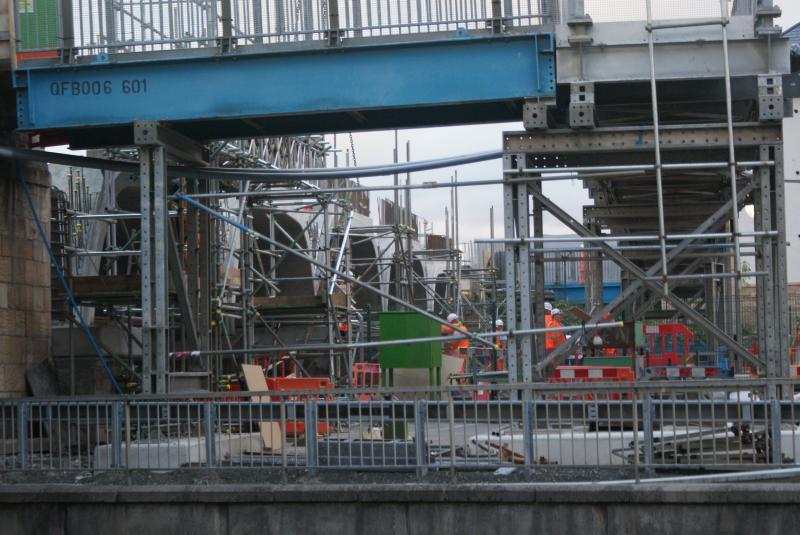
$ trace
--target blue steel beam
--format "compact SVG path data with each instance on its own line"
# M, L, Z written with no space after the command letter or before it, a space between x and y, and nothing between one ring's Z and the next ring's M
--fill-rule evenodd
M441 40L359 46L287 52L275 52L195 58L134 61L22 67L16 71L18 129L25 131L65 130L126 125L136 120L154 120L178 124L202 124L207 131L217 122L227 122L226 135L234 136L236 128L230 128L231 119L246 124L263 119L283 120L345 112L358 124L360 113L384 114L382 128L393 122L403 126L427 126L425 114L413 115L413 110L492 104L483 114L484 120L506 120L501 103L534 97L554 97L556 88L552 33L493 37L455 34ZM212 133L197 132L195 137L214 137ZM356 124L354 129L371 127Z

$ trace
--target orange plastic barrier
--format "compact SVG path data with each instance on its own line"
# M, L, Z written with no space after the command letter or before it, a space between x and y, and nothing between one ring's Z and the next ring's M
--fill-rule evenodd
M266 380L269 391L308 391L333 390L334 386L328 377L303 377L299 378L279 377L267 377ZM304 396L292 396L288 398L294 400L311 397L309 394ZM279 397L273 397L273 400L279 400Z
M352 371L351 383L353 388L369 388L381 386L381 369L379 363L365 363L354 363ZM364 401L374 398L373 394L356 394L354 398Z
M602 366L558 366L553 376L546 380L550 383L598 383L635 381L635 375L632 369L624 367ZM593 393L586 392L573 395L563 394L558 395L557 399L573 399L594 400L599 398ZM630 399L630 392L609 392L608 400Z
M352 386L355 388L362 388L381 387L381 371L379 363L363 363L354 363L352 371Z

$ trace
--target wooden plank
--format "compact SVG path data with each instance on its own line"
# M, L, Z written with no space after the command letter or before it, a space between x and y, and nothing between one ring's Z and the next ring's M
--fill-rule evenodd
M280 423L276 421L266 421L262 422L259 422L259 427L264 447L265 448L277 452L281 450L281 432Z
M264 374L263 368L259 365L243 364L242 368L246 384L248 391L255 392L267 392L269 389ZM262 396L256 396L251 398L253 402L262 402ZM269 398L265 398L264 401L269 401Z
M269 389L265 377L263 368L259 365L242 364L242 368L246 384L248 391L255 392L267 392ZM279 422L273 421L263 421L258 424L264 448L274 451L279 451L281 447L281 430ZM269 401L269 396L252 396L251 401L255 403L263 401Z

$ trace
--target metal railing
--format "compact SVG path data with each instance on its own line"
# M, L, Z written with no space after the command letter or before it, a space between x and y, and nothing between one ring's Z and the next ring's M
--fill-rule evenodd
M720 0L657 0L652 7L652 19L657 20L707 18L719 18L721 15ZM647 17L645 1L623 0L583 0L585 12L591 16L594 22L609 22L644 21ZM741 15L752 15L754 0L727 0L729 13ZM733 4L737 4L737 10L733 11Z
M66 51L61 57L119 53L157 51L253 44L270 44L348 39L463 30L496 29L533 26L566 20L570 14L581 10L598 22L646 20L645 3L628 0L147 0L14 0L17 50L21 52ZM653 5L654 20L689 18L720 17L719 0L662 0ZM728 0L730 14L752 15L754 0Z
M340 39L485 29L499 26L531 26L551 22L558 14L558 2L552 0L355 0L15 0L18 50L25 52L62 49L68 51L67 56L157 51L223 46L320 41L336 42Z
M491 469L503 466L535 466L669 468L740 468L797 463L800 444L800 400L791 401L799 381L712 381L635 383L597 383L457 386L436 388L244 393L41 400L28 398L0 402L0 471L39 470L176 469L186 467L268 467L312 471L322 469L359 470L460 470Z

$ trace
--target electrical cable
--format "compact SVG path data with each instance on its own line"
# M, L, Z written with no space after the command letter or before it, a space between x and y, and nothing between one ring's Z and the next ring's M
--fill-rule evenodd
M124 392L115 378L109 366L108 362L105 358L90 330L87 326L75 299L74 295L56 259L40 221L31 196L30 192L19 165L17 165L17 175L28 205L30 209L39 234L47 250L51 263L55 270L59 280L63 287L69 299L70 305L74 312L83 331L90 343L102 365L105 372L112 384L118 394L123 394Z

